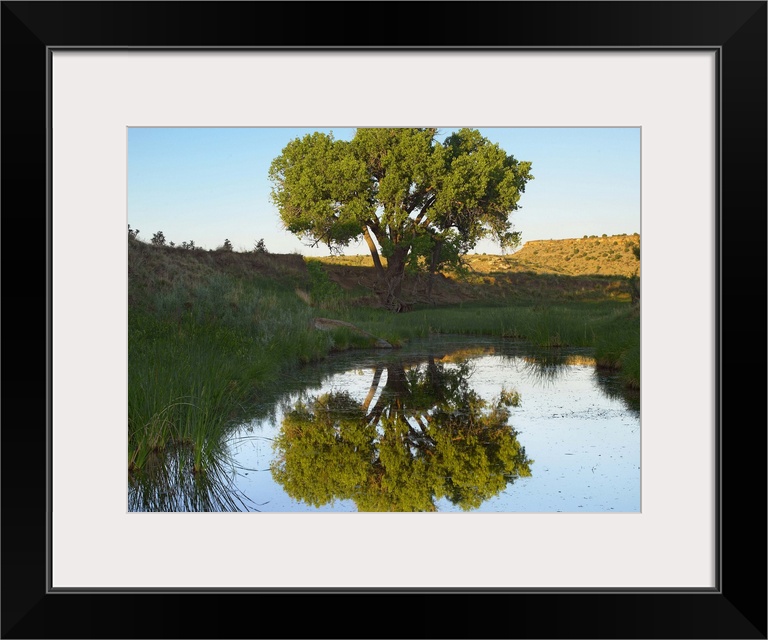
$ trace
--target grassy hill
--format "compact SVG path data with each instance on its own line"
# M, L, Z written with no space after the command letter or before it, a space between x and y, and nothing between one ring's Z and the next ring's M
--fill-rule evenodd
M587 275L621 276L628 277L634 274L638 267L638 263L632 251L633 247L640 245L640 234L624 235L585 236L581 238L554 240L536 240L525 243L522 248L514 253L506 255L486 254L472 254L465 256L465 264L470 272L489 274L513 272L517 273L526 272L534 274ZM366 254L358 256L338 256L318 258L325 264L352 266L372 266L372 258Z
M630 294L627 278L639 271L639 263L631 249L640 245L640 235L593 236L576 239L530 241L515 253L506 255L486 254L465 255L463 271L437 275L432 285L430 302L434 304L452 304L475 300L479 301L546 300L587 300L602 299L629 300ZM375 276L371 257L367 255L335 256L309 259L323 264L328 277L345 291L363 291L372 288ZM411 275L405 279L404 294L415 301L424 301L427 289L428 275Z
M486 260L487 256L470 256L470 263L480 269L487 263L508 270L571 275L615 275L627 277L633 275L638 268L638 262L633 253L632 249L640 244L640 234L611 236L592 236L575 239L551 240L540 240L527 242L521 249L512 255L501 258L497 257Z
M640 237L638 234L527 242L519 251L509 255L477 254L465 256L465 270L435 275L430 287L427 274L409 274L404 281L404 296L415 304L446 305L476 301L481 302L613 300L629 300L630 293L628 279L640 266L631 249L639 245ZM372 293L376 277L370 255L310 258L295 254L272 254L264 252L249 252L192 250L152 245L134 239L129 244L129 303L139 305L158 290L192 289L216 276L262 278L296 295L313 306L331 308L354 300L355 304L377 306L377 300Z

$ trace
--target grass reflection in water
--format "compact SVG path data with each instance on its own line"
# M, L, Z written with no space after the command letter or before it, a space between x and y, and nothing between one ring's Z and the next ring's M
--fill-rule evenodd
M208 448L203 471L195 471L195 454L193 448L187 445L174 445L149 457L142 470L129 473L128 511L169 512L212 512L255 511L255 505L235 487L236 467L233 459L223 445Z

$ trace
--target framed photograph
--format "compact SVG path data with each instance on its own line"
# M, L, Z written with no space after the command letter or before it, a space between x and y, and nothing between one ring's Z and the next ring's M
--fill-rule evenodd
M765 428L749 426L764 414L764 376L750 368L756 336L765 336L764 305L740 302L723 286L728 272L765 292L766 140L766 2L488 2L472 3L126 2L2 2L6 327L13 341L31 317L45 317L45 385L40 360L22 356L6 379L6 407L21 409L3 429L3 637L291 637L766 638ZM637 455L630 505L612 508L501 507L498 512L468 509L457 496L445 513L312 512L226 508L226 496L209 508L175 508L167 490L131 493L126 471L136 460L129 430L128 301L126 225L136 171L131 148L152 156L150 190L163 189L162 150L141 133L190 130L323 131L405 127L476 128L480 131L613 130L637 136L642 283ZM379 611L368 625L327 605L402 604L413 612L414 596L430 608L427 621ZM29 287L29 269L46 281L45 301ZM223 203L228 195L199 192L183 204L192 212L195 197ZM591 159L586 148L569 160L572 172ZM276 605L300 606L303 614L285 619ZM328 489L309 481L308 497ZM737 353L736 335L750 338ZM484 608L468 614L479 595Z

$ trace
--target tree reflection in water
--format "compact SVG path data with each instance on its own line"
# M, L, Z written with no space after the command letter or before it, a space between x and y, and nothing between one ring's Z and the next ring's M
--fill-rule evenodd
M284 418L281 431L275 442L276 460L272 468L273 477L291 497L317 507L339 500L353 500L359 511L413 512L437 511L437 501L444 498L465 510L475 509L519 478L531 475L531 463L517 439L517 432L509 425L510 407L520 402L517 393L504 391L492 402L485 401L468 386L470 368L466 362L449 366L430 357L425 365L408 367L402 362L375 366L369 393L361 403L346 392L334 392L297 402ZM380 389L384 372L387 380Z

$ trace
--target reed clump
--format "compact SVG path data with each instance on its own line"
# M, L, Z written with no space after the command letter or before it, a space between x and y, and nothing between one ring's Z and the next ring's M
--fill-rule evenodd
M263 270L244 268L261 256L218 263L204 252L149 246L134 241L129 252L129 316L128 321L129 469L138 473L150 458L178 446L191 447L194 470L199 473L217 451L226 434L239 424L238 418L268 388L279 372L325 356L333 346L333 336L310 330L311 309L273 276L280 275L283 282L299 280L302 274L289 267L266 278Z

